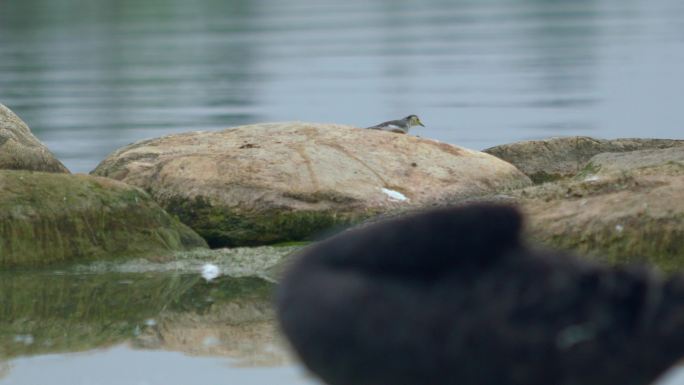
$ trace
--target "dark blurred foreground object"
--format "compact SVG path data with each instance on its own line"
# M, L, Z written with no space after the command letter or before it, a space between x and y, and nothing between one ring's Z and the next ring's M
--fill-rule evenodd
M648 269L603 266L557 252L528 249L519 241L522 218L514 207L480 204L432 211L351 230L306 249L292 265L280 285L277 302L280 324L303 363L330 385L436 385L440 384L479 385L613 385L649 384L684 355L684 279L679 275L665 281Z

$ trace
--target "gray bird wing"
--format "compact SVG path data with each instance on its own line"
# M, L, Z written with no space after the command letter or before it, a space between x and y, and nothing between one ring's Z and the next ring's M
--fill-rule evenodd
M389 131L399 133L407 133L406 123L401 120L393 120L391 121L384 122L374 126L368 127L368 129L373 129Z

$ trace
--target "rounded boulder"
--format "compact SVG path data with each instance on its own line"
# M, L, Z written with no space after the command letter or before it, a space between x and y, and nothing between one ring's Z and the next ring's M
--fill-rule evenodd
M215 132L192 132L143 141L122 148L109 155L92 173L116 179L145 189L166 209L205 237L211 246L257 245L304 239L316 233L351 224L377 214L408 205L428 205L432 202L447 199L453 200L493 193L502 189L522 187L531 184L529 178L510 164L490 155L429 139L340 125L292 122L242 126Z

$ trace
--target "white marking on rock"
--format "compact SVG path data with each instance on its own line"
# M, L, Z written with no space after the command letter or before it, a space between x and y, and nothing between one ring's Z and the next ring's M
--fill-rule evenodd
M600 180L600 177L597 175L592 175L587 177L583 180L586 182L592 182Z
M209 263L203 265L201 270L201 274L203 278L207 281L210 281L218 277L221 273L219 267L213 264Z
M401 193L397 191L385 188L381 188L382 192L388 196L390 200L397 201L407 201L408 199L406 196Z

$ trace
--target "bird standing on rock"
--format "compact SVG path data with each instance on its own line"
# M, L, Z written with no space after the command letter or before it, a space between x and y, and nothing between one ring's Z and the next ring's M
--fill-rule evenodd
M366 129L372 129L388 131L403 134L407 134L410 128L416 126L421 126L425 127L418 117L419 116L414 115L410 115L402 119L384 122L374 126L369 127Z
M646 268L605 266L559 252L531 249L520 241L521 215L514 207L491 204L438 209L353 229L306 248L293 262L279 286L277 298L278 319L286 337L307 368L331 385L649 385L662 373L684 356L684 276L663 278Z

